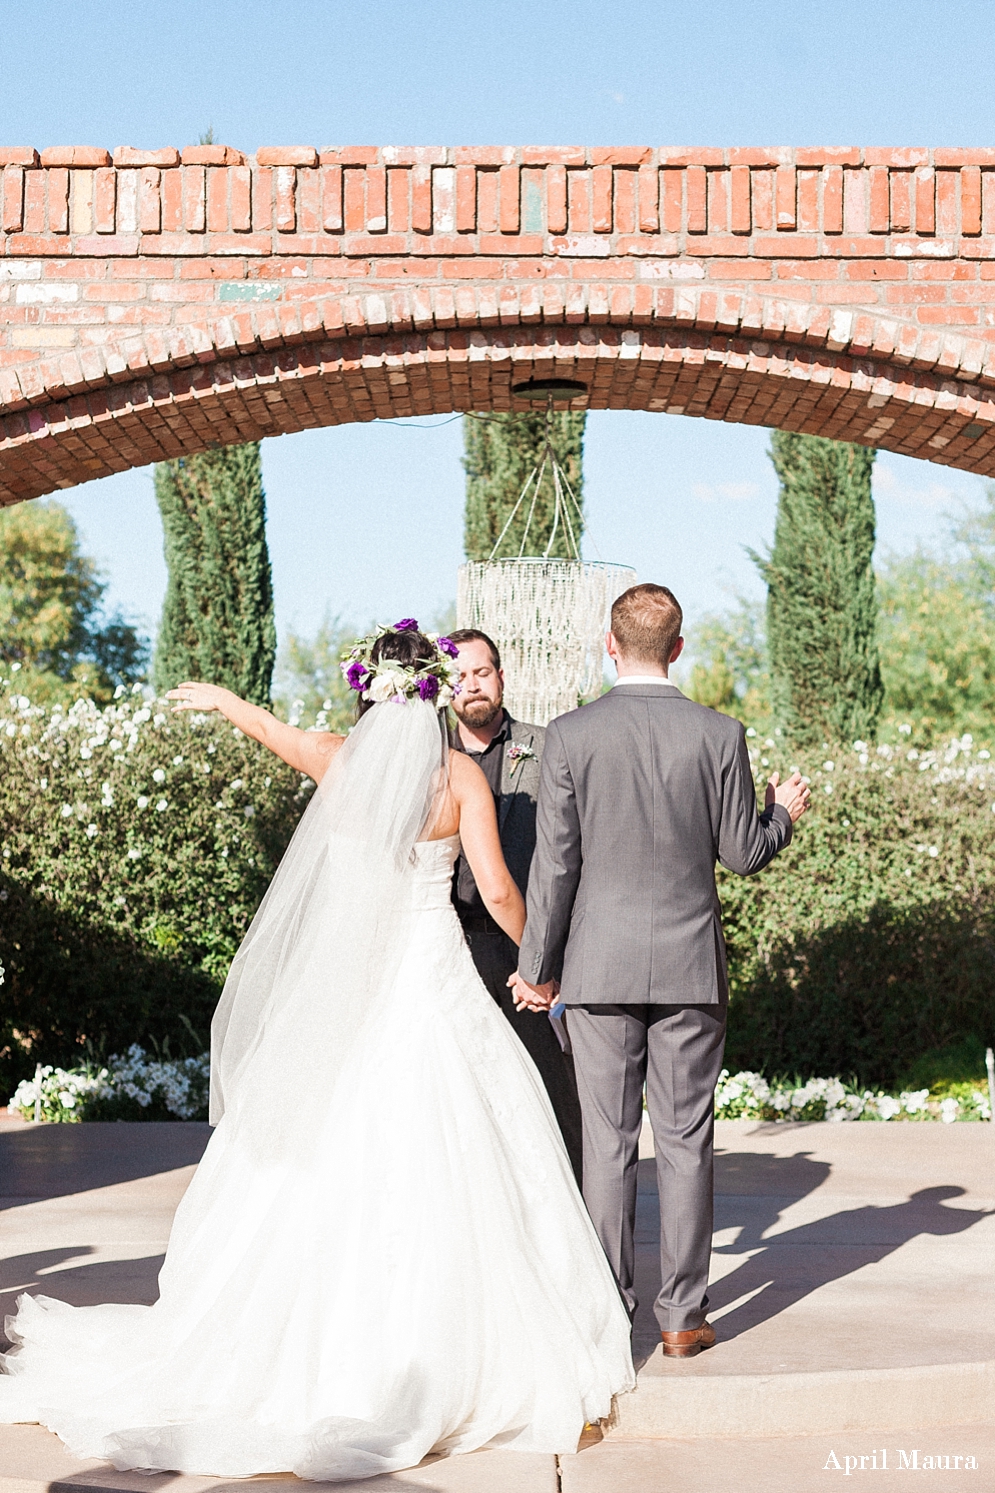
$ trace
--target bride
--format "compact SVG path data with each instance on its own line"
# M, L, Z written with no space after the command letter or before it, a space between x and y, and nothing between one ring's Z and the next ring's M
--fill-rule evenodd
M302 732L215 686L189 682L170 692L178 710L217 711L319 785L231 968L212 1026L212 1138L175 1217L156 1304L72 1307L50 1297L20 1297L0 1386L0 1421L40 1421L77 1456L106 1458L116 1466L230 1476L290 1472L307 1479L354 1479L411 1467L427 1455L496 1447L551 1453L575 1451L584 1424L608 1415L613 1395L633 1387L628 1318L579 1193L543 1086L530 1059L475 971L450 902L451 873L460 842L491 916L519 942L525 909L501 855L492 793L479 767L446 747L445 712L455 678L448 639L431 640L409 618L357 645L344 668L360 699L360 720L348 737Z

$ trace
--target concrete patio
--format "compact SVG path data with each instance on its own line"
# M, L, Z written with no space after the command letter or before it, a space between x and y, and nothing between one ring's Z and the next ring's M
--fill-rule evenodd
M717 1128L716 1222L711 1316L720 1338L715 1349L690 1361L662 1360L652 1312L657 1200L651 1136L644 1136L640 1176L638 1280L643 1301L634 1333L639 1388L618 1402L614 1423L575 1456L555 1458L491 1452L428 1462L416 1470L358 1485L372 1493L621 1493L638 1488L668 1493L692 1482L710 1493L740 1493L757 1488L794 1493L825 1486L827 1471L868 1470L884 1449L888 1466L873 1468L880 1492L908 1485L898 1454L951 1458L930 1486L960 1487L972 1456L982 1475L968 1486L995 1487L995 1127L979 1124L761 1124L723 1121ZM38 1126L0 1121L0 1316L22 1291L40 1291L80 1304L108 1301L151 1302L173 1212L210 1132L195 1124ZM238 1488L231 1480L125 1473L68 1458L56 1437L36 1426L0 1427L0 1493L110 1489L202 1493ZM255 1486L288 1482L281 1477L252 1479Z

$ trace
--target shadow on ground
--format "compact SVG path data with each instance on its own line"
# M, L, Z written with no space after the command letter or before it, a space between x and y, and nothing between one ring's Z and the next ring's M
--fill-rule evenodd
M0 1209L21 1206L28 1201L59 1197L147 1177L198 1163L212 1131L206 1123L179 1122L90 1122L83 1124L26 1125L0 1132Z
M737 1230L735 1240L716 1249L715 1254L751 1255L709 1289L711 1312L741 1303L722 1317L721 1338L727 1342L768 1321L826 1285L880 1261L920 1235L939 1237L963 1232L990 1215L988 1210L943 1206L967 1191L958 1185L933 1186L913 1193L905 1202L885 1206L863 1205L769 1235L786 1210L819 1188L831 1174L831 1164L801 1152L789 1157L732 1152L716 1155L715 1229L719 1231ZM639 1166L636 1287L640 1303L632 1339L637 1368L642 1366L659 1343L659 1330L651 1307L659 1284L659 1208L655 1160L643 1160Z
M16 1301L24 1293L50 1296L75 1306L88 1306L110 1303L150 1305L158 1299L158 1277L165 1257L160 1254L143 1257L82 1263L96 1252L92 1246L82 1245L77 1247L64 1247L13 1256L0 1261L0 1324L14 1313ZM10 1340L4 1331L0 1331L0 1352L10 1347Z

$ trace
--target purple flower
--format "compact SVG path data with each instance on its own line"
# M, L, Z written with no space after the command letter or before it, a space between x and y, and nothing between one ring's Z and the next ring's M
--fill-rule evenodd
M418 694L420 699L430 701L437 697L439 689L439 683L437 678L433 675L428 675L419 679L417 683Z
M357 661L350 665L346 671L346 679L350 688L357 691L363 691L370 676L370 670L361 662Z
M439 651L451 658L456 658L459 652L458 648L449 637L441 636L437 639L437 647Z
M411 618L404 618L395 624L393 630L396 632L418 631L419 627L418 620Z

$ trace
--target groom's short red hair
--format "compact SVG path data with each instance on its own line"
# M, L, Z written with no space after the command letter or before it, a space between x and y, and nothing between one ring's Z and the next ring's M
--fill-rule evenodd
M646 582L630 588L615 601L611 610L611 630L621 651L627 658L649 662L667 667L680 634L683 620L682 609L669 588Z

